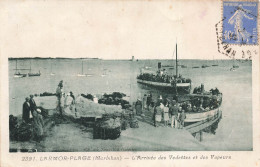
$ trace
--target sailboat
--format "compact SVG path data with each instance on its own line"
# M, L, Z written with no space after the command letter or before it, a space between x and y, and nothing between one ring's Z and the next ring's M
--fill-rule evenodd
M208 60L206 60L206 63L201 66L201 68L206 68L211 66L207 65L208 64Z
M176 69L176 75L170 76L171 75L166 75L164 78L160 73L164 70L161 70L161 65L160 61L158 64L158 68L157 75L152 74L148 73L141 73L141 74L137 76L137 81L138 83L153 87L158 89L169 90L174 92L177 93L179 92L190 93L191 85L191 79L187 78L183 78L178 72L178 66L177 47L177 42L176 45Z
M30 72L28 74L29 77L38 76L40 76L41 75L40 71L40 69L38 73L31 73L31 60L30 62Z
M233 68L239 68L239 65L235 63L235 59L233 57Z
M50 75L54 76L56 74L52 72L52 63L51 65L51 74Z
M77 74L78 77L86 77L85 73L84 75L83 72L83 60L82 63L81 74Z
M218 64L213 63L215 62L214 57L214 56L213 54L213 62L212 66L218 66Z
M16 78L20 78L28 76L26 75L28 74L22 74L19 72L17 72L18 68L17 70L17 59L16 61L16 67L14 77Z

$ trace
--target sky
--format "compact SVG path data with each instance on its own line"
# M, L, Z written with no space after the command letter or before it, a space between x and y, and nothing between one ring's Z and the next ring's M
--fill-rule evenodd
M217 52L217 42L215 24L221 20L221 1L187 1L183 2L179 1L122 1L118 0L110 1L49 1L45 1L8 1L2 2L1 19L5 26L1 28L1 55L9 57L65 57L115 59L130 59L133 55L137 59L171 59L175 50L175 44L178 43L178 55L180 59L222 59L227 58Z

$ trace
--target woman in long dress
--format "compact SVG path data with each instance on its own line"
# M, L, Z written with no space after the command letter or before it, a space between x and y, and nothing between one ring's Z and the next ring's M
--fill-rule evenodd
M168 103L167 101L163 109L164 113L164 126L168 126L169 120L169 108Z

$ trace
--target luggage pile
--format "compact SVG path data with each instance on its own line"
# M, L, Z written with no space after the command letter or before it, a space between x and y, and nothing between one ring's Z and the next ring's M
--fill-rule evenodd
M93 138L96 139L111 139L113 140L119 138L119 137L121 133L121 125L120 118L116 116L113 114L107 114L103 115L102 119L96 121L93 130Z
M131 128L139 128L138 121L134 116L132 113L124 113L123 115L122 113L121 122L121 130L125 130L130 127Z
M121 106L117 105L108 105L95 103L92 101L85 98L81 96L80 96L76 98L75 102L75 106L77 113L78 116L80 117L97 116L102 116L103 114L107 114L122 113L122 109Z
M104 94L102 98L98 100L98 103L102 104L111 105L121 105L123 110L124 109L131 107L130 106L129 102L123 99L123 97L127 96L126 95L122 93L118 92L114 92L111 94Z
M56 96L56 93L45 92L40 94L41 97L46 96Z
M130 122L130 127L133 128L139 128L138 120L135 118L131 118L129 122Z

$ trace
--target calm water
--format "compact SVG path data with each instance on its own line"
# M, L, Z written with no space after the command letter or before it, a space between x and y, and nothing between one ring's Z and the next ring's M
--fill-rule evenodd
M136 77L139 73L141 67L150 67L149 71L156 71L158 60L139 60L138 62L124 61L90 59L86 60L74 59L47 59L43 60L36 59L32 60L18 60L18 68L29 68L31 62L32 72L36 72L41 71L42 75L39 77L13 78L16 60L9 60L9 99L10 109L9 114L18 115L22 113L22 106L25 97L31 94L47 92L55 92L57 86L60 80L64 80L64 92L72 91L76 95L82 93L88 93L97 94L108 93L116 91L125 93L129 98L130 101L134 101L138 98L151 91L155 94L165 94L140 85L136 83ZM228 70L232 67L233 62L229 60L220 60L216 62L199 60L180 60L180 64L185 64L188 68L179 68L179 72L185 77L192 78L192 87L198 86L203 82L206 90L217 87L223 94L223 101L222 106L223 116L215 135L209 134L205 134L203 143L211 150L252 150L252 67L251 62L239 63L239 68L235 71ZM211 65L216 63L220 66L201 69L203 68L190 68L193 66L200 66L203 64ZM78 77L77 74L81 72L82 60L84 67L84 74L91 74L91 77ZM172 65L174 62L167 60L159 60L164 65ZM55 75L51 76L51 69ZM168 73L176 72L168 70ZM107 76L100 76L105 73ZM26 73L29 71L23 71Z

